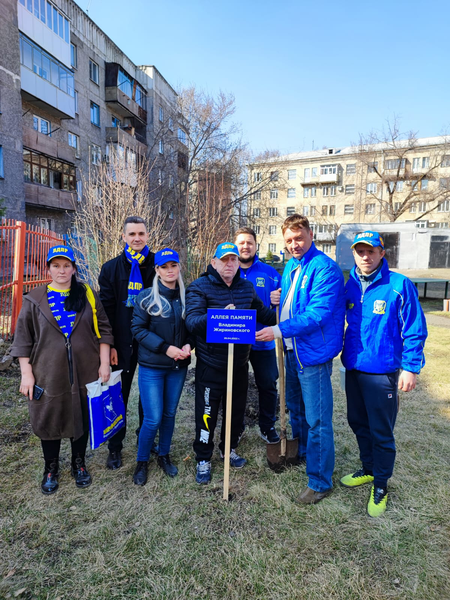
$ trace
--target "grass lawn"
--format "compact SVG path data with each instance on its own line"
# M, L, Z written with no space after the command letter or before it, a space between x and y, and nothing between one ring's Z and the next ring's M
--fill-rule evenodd
M49 498L39 492L43 466L39 440L30 432L26 403L19 398L17 368L0 374L2 418L0 428L1 459L0 552L0 598L52 600L155 599L259 599L446 600L450 598L450 400L450 330L431 327L426 349L427 363L415 392L402 395L396 433L398 454L395 472L390 484L388 510L383 518L372 520L365 513L369 487L347 490L338 485L339 477L359 467L356 441L346 422L344 393L339 388L339 361L334 364L336 466L334 494L316 506L298 506L294 500L307 482L304 469L297 467L278 475L266 467L266 449L253 426L238 449L250 462L243 470L231 473L232 502L222 501L222 464L215 453L212 484L200 487L194 482L192 385L188 386L180 404L172 454L181 474L171 481L152 462L147 486L140 488L131 483L135 460L136 390L130 412L132 420L124 453L124 466L115 473L105 470L106 447L89 453L88 464L94 481L88 490L77 490L70 476L68 442L63 442L60 490Z

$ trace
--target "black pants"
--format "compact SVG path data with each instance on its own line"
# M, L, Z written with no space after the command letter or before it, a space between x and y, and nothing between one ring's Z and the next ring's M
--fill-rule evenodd
M137 365L137 349L138 347L136 342L134 342L132 352L129 370L123 370L121 376L122 388L122 392L126 413L130 393L133 380ZM108 441L108 448L110 452L120 452L123 447L123 443L126 433L127 422L126 424L126 415L125 414L125 425ZM139 404L138 408L139 412L139 427L135 433L139 436L140 427L142 426L143 418L143 412L140 395L139 398ZM119 370L119 366L112 370Z
M259 394L259 426L262 432L266 432L274 426L276 421L277 395L277 388L278 370L275 349L269 350L252 350L250 354L250 362L253 368L255 379Z
M61 438L57 440L41 440L41 444L44 456L44 460L47 462L51 462L55 459L59 459L61 442ZM74 459L79 456L84 459L86 451L89 434L88 430L81 437L74 441L72 437L70 440L71 441L72 459L72 463L74 463Z
M210 460L214 449L214 434L221 402L223 410L223 415L221 433L220 450L224 453L225 443L226 390L226 370L220 371L206 365L197 358L195 388L195 407L196 437L193 445L197 461ZM245 412L248 384L248 363L242 367L235 368L233 376L231 429L231 449L236 447Z
M346 370L346 379L347 411L349 424L356 436L360 452L360 457L363 467L367 470L373 472L375 487L387 487L388 479L392 476L396 453L395 441L393 433L398 410L398 372L383 374L370 374L355 370Z

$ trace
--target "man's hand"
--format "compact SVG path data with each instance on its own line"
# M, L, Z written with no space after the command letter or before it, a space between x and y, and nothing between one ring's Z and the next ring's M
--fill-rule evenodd
M278 289L273 291L272 291L270 295L271 304L274 306L278 306L280 303L281 292L281 288Z
M110 351L110 363L112 366L117 365L118 365L118 354L116 349L115 348L111 348Z
M225 306L225 309L234 309L236 308L234 304L227 304L229 305Z
M416 386L417 374L406 371L402 371L399 377L398 385L398 389L402 391L407 392L412 391Z
M272 341L275 339L272 327L266 327L256 332L256 336L255 337L256 341Z

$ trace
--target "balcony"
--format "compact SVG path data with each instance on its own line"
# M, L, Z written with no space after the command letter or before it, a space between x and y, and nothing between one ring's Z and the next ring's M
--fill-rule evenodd
M332 173L322 174L319 177L319 182L322 184L337 184L339 181L339 174L337 171L336 173Z
M146 96L144 89L133 79L125 73L117 63L106 63L105 80L105 101L113 106L115 111L124 118L134 118L138 120L140 124L147 124L147 112L143 107L145 106ZM119 82L119 75L122 75L123 80ZM140 98L139 104L135 99Z
M61 142L49 136L27 127L23 127L23 145L28 148L35 151L73 164L75 161L75 149L71 147L66 143Z
M47 187L46 186L25 182L24 186L25 190L25 203L34 206L40 206L57 210L68 211L76 211L76 192L65 191Z
M135 132L134 128L110 127L106 127L106 139L107 143L119 144L132 150L141 155L145 155L147 151L147 144L145 138Z
M24 99L58 119L65 118L75 118L75 99L71 96L50 83L22 65L21 68L21 81L22 95Z

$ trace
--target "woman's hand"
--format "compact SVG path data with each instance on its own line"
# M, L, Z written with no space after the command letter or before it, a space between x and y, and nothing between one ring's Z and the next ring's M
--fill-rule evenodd
M184 352L184 357L182 358L187 359L191 354L191 349L190 344L187 344L182 347L182 351Z
M35 382L35 377L31 372L26 374L22 374L20 387L19 392L26 396L31 400L33 399L33 394Z
M102 383L106 383L109 380L110 376L110 368L109 364L101 364L98 371L99 378L101 378L102 382Z
M187 345L181 349L175 346L171 345L167 350L165 354L176 361L178 360L182 360L186 358L190 355L190 346L188 345ZM187 354L184 349L186 346L189 347L189 351Z

